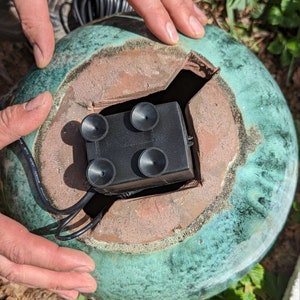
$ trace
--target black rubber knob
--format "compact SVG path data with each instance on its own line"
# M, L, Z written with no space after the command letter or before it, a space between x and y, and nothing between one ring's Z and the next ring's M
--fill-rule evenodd
M138 167L140 171L144 176L149 177L156 177L161 175L166 169L168 164L168 160L166 154L160 149L155 147L151 147L143 151L140 155L138 161Z
M96 114L91 114L85 117L81 124L80 130L81 132L82 137L86 140L92 142L98 141L104 138L107 134L109 126L107 121L105 117L103 115L94 113Z
M146 102L142 102L138 104L132 109L130 116L131 123L133 127L140 131L147 131L151 130L158 124L159 118L159 114L156 108L152 103Z
M116 174L116 170L114 165L110 160L106 159L102 158L104 159L97 159L93 161L88 165L87 170L87 177L90 184L94 187L98 188L102 188L109 185L113 182L114 179Z

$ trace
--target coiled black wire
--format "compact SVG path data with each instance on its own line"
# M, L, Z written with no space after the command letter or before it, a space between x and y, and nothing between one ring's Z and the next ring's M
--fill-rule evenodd
M40 203L43 209L50 213L57 215L67 215L66 217L58 221L58 224L55 233L55 237L59 240L65 241L68 240L73 239L83 234L94 227L100 222L103 217L105 213L111 205L111 203L103 207L100 211L88 224L76 231L69 234L63 234L63 232L67 231L67 226L78 214L92 199L97 193L91 186L84 196L76 203L68 208L62 209L58 209L53 206L47 196L42 185L37 167L33 157L30 151L23 138L19 138L18 142L21 148L23 154L28 164L29 170L33 177L33 181L37 192L38 192ZM116 199L124 199L128 198L137 193L138 193L144 189L139 190L126 192L116 195Z
M60 220L55 235L57 239L62 240L69 240L77 237L92 228L99 223L102 218L104 214L105 208L101 210L95 218L88 224L79 230L68 235L62 235L62 232L66 230L66 227L70 222L80 211L93 197L97 192L90 188L86 193L77 203L72 206L65 209L58 209L53 206L47 196L43 188L37 168L36 164L29 149L22 137L18 141L21 148L23 154L28 164L29 169L32 175L35 186L40 198L41 204L44 210L56 215L68 215L65 219Z
M134 9L130 5L126 0L73 0L73 9L78 22L81 26L87 23L97 19L104 18L104 17L119 13L132 11Z

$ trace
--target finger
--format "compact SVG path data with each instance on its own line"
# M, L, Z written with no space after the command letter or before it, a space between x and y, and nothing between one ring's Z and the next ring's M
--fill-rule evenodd
M204 36L204 27L207 22L207 18L197 6L190 0L161 0L168 12L176 27L179 31L188 36L194 38L200 38Z
M0 227L9 229L1 233L0 240L0 254L6 257L13 262L19 264L25 264L57 271L90 272L94 270L95 265L92 259L82 251L77 250L64 247L60 247L54 243L42 237L29 233L27 229L17 222L5 216L0 214ZM27 247L23 247L25 243Z
M55 42L54 41L54 35L52 26L49 15L48 9L48 5L46 0L14 0L15 5L19 16L24 33L33 47L34 55L36 62L37 66L41 68L45 67L50 61L53 55Z
M7 279L8 281L31 286L34 282L34 286L40 288L58 290L76 290L80 292L87 293L93 293L96 289L96 282L92 276L87 273L71 272L57 272L28 265L17 264L11 261L4 256L0 255L0 272L1 276Z
M176 44L179 38L178 34L173 22L170 17L167 11L162 4L160 0L155 0L144 2L146 1L135 0L131 0L130 3L137 13L144 19L145 23L150 31L159 39L164 42L168 44Z
M52 98L50 92L46 92L41 94L32 100L26 103L10 106L0 112L0 150L4 147L21 137L28 134L40 126L47 116L50 110L52 102Z
M178 35L176 27L183 33L193 38L198 38L204 36L204 30L203 26L208 22L203 12L194 4L192 0L156 0L145 2L137 0L131 0L130 2L140 16L144 18L146 24L150 31L162 41L169 44L174 44L178 42Z

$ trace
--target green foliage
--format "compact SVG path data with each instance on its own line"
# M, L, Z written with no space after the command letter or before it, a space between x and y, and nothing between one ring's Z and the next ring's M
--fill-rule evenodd
M271 6L268 12L268 16L267 18L269 23L274 26L279 26L283 28L298 28L300 25L300 14L299 16L300 8L300 1L298 0L282 0L276 5Z
M267 28L270 32L275 33L268 47L269 52L280 57L280 62L283 67L289 67L287 78L287 84L289 83L291 78L295 61L300 58L300 0L225 0L228 24L231 34L238 39L249 44L251 50L258 51L257 43L251 43L255 46L252 46L246 36L254 28L253 24L249 24L247 29L236 21L235 18L235 11L241 11L250 10L252 19L257 21L263 28Z
M298 58L300 57L300 39L293 37L289 39L285 38L281 32L278 32L278 33L275 39L269 44L268 49L272 54L276 55L280 55L280 61L282 66L288 66L292 64L293 59Z
M277 276L269 272L265 271L262 265L258 264L243 278L238 282L220 294L210 299L213 300L281 300L287 285L289 278L288 276L282 274Z
M288 73L288 83L290 80L292 70L295 60L300 58L300 0L280 0L270 7L268 11L267 18L268 23L276 29L277 33L274 40L269 45L268 49L272 54L276 55L280 55L280 62L283 67L287 66L291 67Z
M236 39L241 41L247 45L249 49L257 53L259 49L256 40L251 37L250 32L257 31L257 26L247 23L246 24L236 20L235 15L236 11L250 10L251 16L255 17L255 18L260 16L264 10L265 4L260 2L260 0L225 0L225 5L227 17L227 23L224 24L230 32ZM216 0L205 0L211 3Z
M260 0L227 0L226 3L226 11L228 19L230 30L233 35L235 35L235 31L234 27L239 24L236 23L234 13L235 15L235 11L243 11L247 8L251 8L251 13L253 17L257 18L262 14L265 7L265 3L260 2Z
M300 223L300 203L295 201L293 202L293 206L292 208L293 210L291 214L291 222L294 223Z
M268 299L276 300L280 300L282 299L288 283L289 278L290 277L284 274L275 275L269 272L266 272L264 280L264 290L266 297L267 298L262 298L263 300Z

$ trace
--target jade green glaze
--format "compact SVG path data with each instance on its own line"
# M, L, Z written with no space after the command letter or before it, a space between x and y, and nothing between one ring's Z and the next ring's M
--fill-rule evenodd
M62 244L85 251L95 260L96 268L94 275L98 282L96 296L102 299L126 300L131 299L177 299L206 299L220 292L242 276L266 254L283 226L292 202L297 178L298 149L293 121L284 98L277 85L263 65L248 49L221 30L213 26L206 26L206 37L200 40L193 40L181 35L178 47L187 53L193 50L221 69L220 74L234 92L237 105L241 113L246 131L255 130L261 138L254 150L245 157L246 163L237 169L234 183L225 207L217 214L213 215L195 234L172 246L164 249L146 253L134 254L106 250L99 246L90 247L88 241L75 240ZM98 51L106 47L116 47L132 40L153 38L146 30L143 22L132 17L115 17L94 25L80 28L58 42L53 60L45 70L33 69L24 80L17 91L15 103L27 101L41 92L48 90L54 95L67 75L75 68L86 61ZM30 184L21 163L21 157L16 147L11 147L1 152L1 179L3 183L2 193L8 213L31 229L41 228L56 221L36 204ZM32 149L37 132L24 138ZM56 100L52 115L61 104Z

